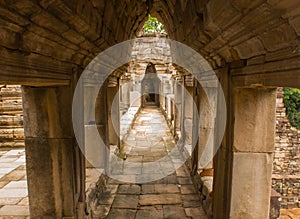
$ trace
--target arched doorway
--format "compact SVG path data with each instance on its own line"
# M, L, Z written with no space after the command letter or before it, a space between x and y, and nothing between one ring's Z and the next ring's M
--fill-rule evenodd
M157 75L156 68L155 70L155 66L153 63L149 63L146 69L145 76L143 80L142 81L142 107L152 106L156 106L158 107L160 106L159 99L160 80Z

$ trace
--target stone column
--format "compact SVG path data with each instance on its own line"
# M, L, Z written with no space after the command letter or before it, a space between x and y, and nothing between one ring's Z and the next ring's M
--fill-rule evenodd
M160 106L164 111L165 109L165 80L166 80L164 76L163 75L162 80L160 86Z
M262 219L269 218L271 184L272 166L272 154L274 146L275 124L276 89L260 88L239 88L234 90L233 98L234 104L234 112L233 151L233 160L231 190L231 197L230 218L253 219Z
M108 143L108 103L107 98L108 96L107 91L108 93L107 81L106 81L101 88L96 99L95 110L95 120L96 118L95 124L99 133L99 134L102 139L104 144L106 144L102 147L97 146L94 148L98 149L94 151L94 155L97 162L98 163L96 167L99 168L103 168L107 171L107 164L108 166L107 158L109 157L108 152L109 154ZM92 139L88 139L92 141L94 140Z
M199 100L200 102L199 93L199 82L195 79L193 79L193 99L194 103L192 107L193 112L193 116L192 137L192 145L196 146L192 152L192 168L191 166L192 171L192 175L196 175L197 173L198 168L199 152L199 136L198 138L199 130L199 126L200 128L199 121Z
M119 87L118 85L116 86L112 86L107 88L107 97L108 117L108 143L111 145L119 145L119 128L120 124L119 111L119 94L118 89L119 91ZM113 121L114 118L114 123Z
M72 99L72 92L70 87L52 87L47 88L23 87L23 97L24 119L26 153L27 175L31 218L54 218L75 217L76 206L79 201L85 197L76 197L76 191L80 190L81 182L77 185L77 190L74 187L75 184L74 179L81 178L75 174L74 162L75 147L77 147L73 137L71 113Z
M179 81L175 81L174 86L175 87L174 98L175 105L174 110L175 110L174 115L175 115L174 122L174 134L176 138L181 137L177 135L180 134L181 128L182 109L182 86Z
M192 139L193 119L193 109L194 105L193 96L193 87L191 86L186 86L185 84L185 88L184 90L182 99L183 103L183 121L182 134L184 138L184 143L187 145L192 145Z
M198 168L202 169L205 172L201 175L208 175L206 174L212 175L213 164L212 159L214 151L215 128L216 108L217 104L216 103L216 97L217 95L215 87L206 87L204 91L203 87L199 84L199 121L199 161Z
M121 86L122 92L122 101L126 109L128 109L130 105L130 84L126 81L124 82L126 83Z

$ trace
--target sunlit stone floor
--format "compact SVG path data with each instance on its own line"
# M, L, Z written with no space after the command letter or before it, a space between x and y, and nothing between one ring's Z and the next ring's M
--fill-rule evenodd
M0 219L6 219L11 218L18 219L29 218L29 210L27 186L26 176L25 157L25 149L0 149Z
M196 192L186 167L181 165L182 163L180 155L175 146L175 142L163 115L159 108L143 108L137 116L131 129L127 136L124 138L123 151L124 160L115 161L111 163L110 171L111 177L108 181L108 192L99 201L97 209L94 213L93 218L126 219L136 218L141 219L150 218L161 219L165 218L180 219L190 218L207 219L201 206L199 196Z

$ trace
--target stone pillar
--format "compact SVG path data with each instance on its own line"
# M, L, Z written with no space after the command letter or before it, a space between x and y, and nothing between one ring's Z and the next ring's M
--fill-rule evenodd
M106 81L101 88L96 99L95 110L95 117L96 121L95 121L99 134L102 139L105 146L99 148L99 146L95 147L98 149L94 151L94 155L96 158L98 162L97 168L104 168L106 171L108 162L107 161L109 151L108 146L108 103L107 98L108 96L107 91L108 93L107 81ZM92 139L88 139L92 141L94 140Z
M228 66L224 67L226 68L220 70L218 75L220 83L222 86L226 103L227 113L226 124L226 128L220 147L214 157L214 163L213 192L213 199L212 214L214 219L225 218L229 218L230 204L231 189L232 167L232 146L233 117L232 90L230 76L230 71ZM219 112L224 109L220 108L220 104L218 104L217 115L219 115ZM219 123L219 119L217 116L217 124ZM219 125L216 126L219 127Z
M269 217L271 187L272 165L272 154L274 146L275 124L276 89L258 88L239 88L234 90L234 112L233 151L233 160L231 190L231 195L230 218L253 219L264 219Z
M119 145L119 129L120 125L119 106L119 94L118 89L119 91L119 87L118 85L116 86L112 86L107 88L107 97L108 117L108 143L111 145ZM114 123L113 121L114 118Z
M129 84L126 80L125 82L126 83L121 86L122 92L122 101L125 108L128 109L130 105L130 82Z
M84 84L84 97L85 113L84 111L85 119L85 153L87 160L86 165L90 168L105 168L107 155L108 151L106 146L108 145L108 110L107 106L108 104L107 99L108 91L107 82L106 80L102 87L98 90L97 84L90 83ZM94 112L90 106L94 104L95 107ZM100 145L100 142L103 140L104 145Z
M215 127L216 109L217 104L216 103L216 99L217 95L215 87L205 87L205 91L201 85L197 85L199 86L199 121L199 161L198 167L204 171L209 171L211 176L213 166L212 161L214 151Z
M192 145L196 146L192 152L192 168L191 166L192 171L192 175L196 175L198 172L197 173L198 168L199 152L199 136L198 138L199 130L199 126L200 128L199 121L199 100L200 102L199 93L199 83L195 78L193 81L193 99L194 103L192 107L193 113L193 117L192 136Z
M76 213L76 206L78 202L84 203L83 197L76 196L77 191L81 190L80 186L82 181L77 184L77 190L74 186L75 184L74 179L81 178L75 173L74 162L76 144L73 137L71 113L72 101L72 92L70 87L52 87L47 88L23 87L24 128L25 132L26 158L28 187L31 218L54 218L75 217Z
M174 116L175 114L174 125L174 134L176 138L180 138L180 136L177 136L180 134L181 128L182 109L182 86L179 81L175 81L174 88L175 86L175 91L174 96L175 106L174 111L175 109Z
M193 87L191 86L185 86L185 87L182 98L183 104L183 128L182 130L184 139L184 143L187 145L192 145L192 138L193 120L193 109L194 105L193 98Z

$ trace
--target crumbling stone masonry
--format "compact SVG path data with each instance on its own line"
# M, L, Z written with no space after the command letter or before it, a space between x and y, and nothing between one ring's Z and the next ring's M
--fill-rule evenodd
M22 97L21 86L7 85L2 85L0 88L0 147L20 147L24 146L24 135L23 120L22 101Z
M281 207L284 208L300 207L300 142L300 131L292 127L286 116L286 109L283 102L283 88L278 88L277 91L276 121L276 128L275 147L273 167L272 187L279 193L281 194Z

